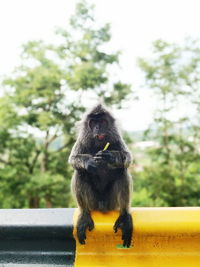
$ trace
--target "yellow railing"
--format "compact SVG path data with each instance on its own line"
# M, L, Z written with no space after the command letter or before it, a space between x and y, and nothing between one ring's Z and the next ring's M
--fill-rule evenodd
M76 240L76 254L74 266L115 266L119 267L123 266L142 267L200 267L200 208L133 208L132 212L134 227L133 239L131 248L122 248L121 231L116 234L113 231L113 225L119 214L115 211L104 214L97 212L91 213L95 224L95 229L91 232L87 232L87 239L85 245L80 245L77 240L75 227L74 230L74 236ZM78 210L76 210L74 216L74 226L76 225Z

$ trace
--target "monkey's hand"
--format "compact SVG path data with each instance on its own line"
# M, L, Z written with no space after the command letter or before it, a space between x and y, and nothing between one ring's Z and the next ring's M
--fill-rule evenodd
M100 151L97 153L96 154L94 158L96 162L106 162L110 164L114 164L116 162L116 158L114 153L111 151Z
M114 227L114 232L116 233L119 227L122 231L122 235L123 245L125 247L130 247L131 243L133 228L132 218L130 214L129 213L125 213L125 214L119 216L115 223Z
M98 167L96 162L95 162L94 158L90 158L86 161L85 166L85 168L89 173L96 174L97 170Z

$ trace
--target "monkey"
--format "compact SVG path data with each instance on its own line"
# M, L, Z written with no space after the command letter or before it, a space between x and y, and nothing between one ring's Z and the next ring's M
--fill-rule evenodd
M80 210L80 214L77 223L77 236L80 244L85 244L86 238L86 230L92 231L94 227L94 223L91 217L91 211L96 210L103 212L107 212L113 210L119 210L119 216L113 227L115 234L120 227L122 233L123 247L130 247L132 238L133 226L132 218L129 211L130 205L130 199L132 191L132 180L128 170L132 157L125 143L122 138L114 117L103 104L99 104L86 114L81 124L79 134L69 157L69 162L75 170L71 182L71 189ZM108 142L110 145L104 152L103 149Z

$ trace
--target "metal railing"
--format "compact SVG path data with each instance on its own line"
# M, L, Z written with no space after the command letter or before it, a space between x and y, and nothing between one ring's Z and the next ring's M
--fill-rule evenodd
M119 214L116 210L108 213L92 212L92 217L95 224L95 229L87 234L86 245L80 245L77 240L76 233L76 224L78 216L78 209L26 209L0 210L0 267L7 266L13 267L26 266L36 267L45 266L113 266L119 267L123 266L144 267L200 267L200 208L136 208L132 209L132 213L134 225L134 232L131 248L122 248L121 232L114 233L113 228L114 223Z

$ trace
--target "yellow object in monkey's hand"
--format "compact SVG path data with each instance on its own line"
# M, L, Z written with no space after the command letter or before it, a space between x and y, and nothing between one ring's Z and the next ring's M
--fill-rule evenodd
M104 151L106 151L110 144L109 141L105 146L103 150Z

